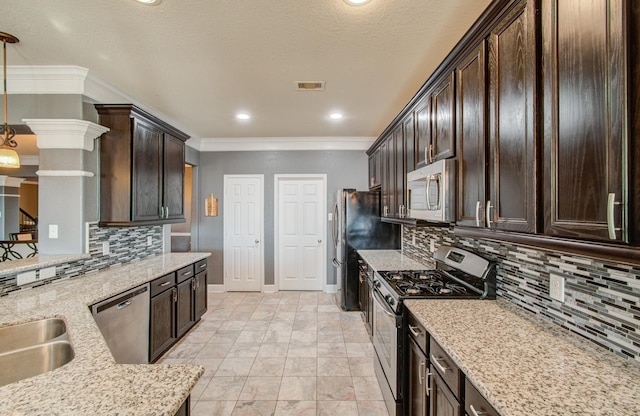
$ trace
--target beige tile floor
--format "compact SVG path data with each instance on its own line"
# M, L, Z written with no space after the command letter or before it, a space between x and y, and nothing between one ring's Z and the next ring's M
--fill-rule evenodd
M250 292L229 292L225 293L209 293L209 309L197 326L158 361L164 363L192 363L204 366L205 372L191 394L192 416L258 415L295 416L318 415L345 416L388 416L373 368L373 349L359 312L343 312L336 306L333 295L317 292L281 292L273 294Z

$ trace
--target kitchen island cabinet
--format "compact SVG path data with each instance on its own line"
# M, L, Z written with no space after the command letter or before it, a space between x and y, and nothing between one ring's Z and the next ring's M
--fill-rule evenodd
M75 356L69 363L51 372L3 386L0 401L0 414L33 415L69 414L78 415L129 414L149 415L154 414L173 415L178 412L203 372L203 367L191 365L122 365L115 362L88 308L91 305L206 258L210 253L173 253L151 257L116 267L27 290L22 290L0 298L0 326L55 316L65 320Z
M406 300L405 305L424 327L431 337L461 371L462 375L490 405L492 409L502 416L532 416L588 414L594 416L640 414L640 397L637 393L640 367L553 323L545 321L503 300L439 300Z

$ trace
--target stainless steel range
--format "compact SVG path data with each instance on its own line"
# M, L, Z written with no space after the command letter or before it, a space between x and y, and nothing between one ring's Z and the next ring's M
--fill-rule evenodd
M435 270L409 271L380 271L375 273L371 296L373 300L373 343L377 358L374 362L377 377L388 409L391 416L402 415L404 395L401 371L404 367L404 355L407 347L404 343L403 328L404 311L403 299L495 299L495 264L469 251L448 246L442 246L433 254L437 264Z

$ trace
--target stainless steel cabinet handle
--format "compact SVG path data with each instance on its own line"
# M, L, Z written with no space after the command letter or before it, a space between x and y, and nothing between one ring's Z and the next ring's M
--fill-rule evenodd
M434 374L429 372L426 374L425 393L428 398L430 395L431 390L430 383L431 378L433 375Z
M446 374L446 370L447 371L451 369L442 366L439 362L441 359L436 358L432 353L431 358L431 360L436 367L444 374Z
M607 210L607 225L609 238L613 240L617 239L616 235L616 231L620 231L622 229L615 226L614 206L622 204L619 202L615 201L615 193L608 193Z
M472 413L472 416L478 416L482 415L487 413L485 412L481 412L476 410L473 405L470 405L470 409Z
M422 331L417 327L415 327L409 324L408 326L409 330L413 336L418 337L419 337L422 335Z
M168 281L164 282L160 284L159 283L159 287L165 287L172 283L171 281Z
M425 379L425 374L424 376L426 366L424 361L422 359L419 366L419 380L421 385L423 383Z
M480 201L477 201L476 204L475 216L476 224L477 227L480 227L479 210L480 212Z
M192 272L190 271L186 271L188 272L185 272L181 275L184 276L188 276L192 274Z
M485 216L486 218L486 227L489 228L491 227L491 209L492 207L491 202L492 201L488 200L486 206Z
M165 207L166 215L165 213L165 218L168 218L169 216L169 207L167 207L169 206Z
M122 302L117 305L117 309L123 309L131 305L133 303L129 300Z
M198 267L201 269L202 269L206 268L207 264L205 263L203 264L202 264Z

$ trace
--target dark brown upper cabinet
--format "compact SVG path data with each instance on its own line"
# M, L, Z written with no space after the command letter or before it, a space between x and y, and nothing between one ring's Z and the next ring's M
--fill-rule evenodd
M388 135L380 146L380 157L381 165L380 169L381 183L381 216L389 216L390 196L390 180L389 176L390 164L389 157L390 147L392 147L392 136Z
M485 59L485 42L483 41L464 58L456 69L456 109L458 152L457 216L456 221L457 225L476 226L485 226L486 177L486 136L485 129L486 105L485 94L486 82Z
M187 135L133 105L108 105L96 104L100 124L111 129L100 137L100 226L127 226L184 222L184 154Z
M429 163L431 144L432 142L431 133L432 129L431 118L431 96L427 95L418 103L414 112L415 126L415 148L416 166L421 166Z
M409 113L403 121L404 149L405 149L404 160L404 178L406 181L406 174L414 170L416 166L416 160L417 156L415 140L415 122L413 113Z
M609 241L627 241L628 235L626 192L627 124L627 61L628 41L626 12L630 2L623 0L542 0L542 47L544 100L543 104L544 154L545 234L549 235Z
M490 206L488 227L497 229L533 233L537 232L538 200L538 144L536 124L536 54L535 1L521 1L503 17L492 31L488 39L489 93L489 195Z
M428 163L438 160L449 158L455 156L455 113L456 109L455 104L455 73L453 72L438 83L431 94L431 146L427 153L429 157Z
M370 182L369 189L375 189L380 188L381 184L381 166L382 168L381 159L381 150L379 146L369 157L369 174Z

